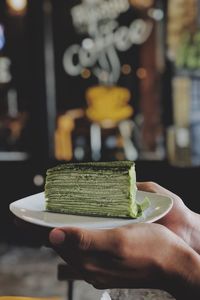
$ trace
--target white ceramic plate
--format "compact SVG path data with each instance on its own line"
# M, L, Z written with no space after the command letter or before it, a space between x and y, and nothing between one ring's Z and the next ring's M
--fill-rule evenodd
M19 218L25 221L35 224L52 228L57 227L69 226L72 227L97 228L112 228L134 223L144 222L149 223L154 222L161 218L169 212L172 207L173 203L172 199L168 197L161 195L139 191L137 191L137 202L141 203L146 195L150 201L150 206L144 211L143 216L136 219L109 218L96 217L82 216L53 213L45 211L45 200L44 193L39 193L22 199L17 201L10 204L10 208L11 212Z

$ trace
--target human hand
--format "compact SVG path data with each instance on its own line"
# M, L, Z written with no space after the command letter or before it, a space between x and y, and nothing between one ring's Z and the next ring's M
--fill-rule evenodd
M163 225L175 233L180 237L190 246L196 251L200 254L200 244L198 247L199 234L197 238L197 234L196 231L198 227L196 222L200 222L199 216L186 207L181 198L175 194L159 185L153 182L138 182L137 185L138 189L143 191L156 193L168 196L173 200L173 206L169 213L156 222Z
M79 276L99 289L116 288L159 288L167 290L177 297L183 289L184 284L187 280L187 291L183 292L187 296L194 281L198 287L200 280L197 275L197 285L192 277L188 280L189 275L193 267L200 265L198 255L181 239L169 230L163 226L158 224L136 224L114 229L106 230L89 230L77 228L66 228L54 229L50 234L49 239L56 251Z

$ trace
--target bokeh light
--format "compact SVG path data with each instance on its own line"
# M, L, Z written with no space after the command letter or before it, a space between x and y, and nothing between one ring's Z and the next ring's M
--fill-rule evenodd
M81 73L81 77L85 79L86 79L90 78L91 74L91 71L89 69L85 68L84 68Z
M22 15L26 13L27 5L28 5L28 1L26 0L6 0L6 3L8 7L10 13L14 15Z
M129 75L131 73L132 69L130 65L128 64L123 64L121 70L124 75Z
M140 79L145 79L147 76L147 70L144 68L139 68L136 73L137 77Z

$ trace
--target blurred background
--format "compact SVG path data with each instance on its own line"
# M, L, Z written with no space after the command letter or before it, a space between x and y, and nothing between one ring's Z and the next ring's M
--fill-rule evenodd
M186 204L193 210L200 212L199 186L200 168L200 0L28 0L0 0L0 206L0 295L49 296L66 296L66 283L57 281L56 277L57 267L60 261L50 250L44 249L33 251L36 244L32 235L23 233L15 226L13 217L9 211L9 203L44 190L46 169L61 163L93 161L130 160L136 161L137 181L155 181L181 196ZM96 291L81 283L76 290L75 300L92 300L100 298ZM143 298L152 299L155 295L148 291L143 292ZM154 299L166 299L163 294Z
M91 161L130 160L136 161L137 180L154 180L182 196L187 205L196 211L200 210L198 187L200 171L200 46L199 16L200 0L148 0L142 1L130 0L0 0L0 153L1 213L0 239L18 244L24 238L18 235L8 208L10 203L20 198L42 191L44 187L46 169L60 163Z

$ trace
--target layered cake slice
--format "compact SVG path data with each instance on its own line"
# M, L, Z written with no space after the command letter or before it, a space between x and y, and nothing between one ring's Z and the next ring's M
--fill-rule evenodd
M98 162L69 164L65 164L49 169L47 173L45 188L46 207L47 211L70 214L96 216L119 217L127 217L136 218L141 212L141 207L136 202L136 176L134 163L129 161L123 161L119 162Z

